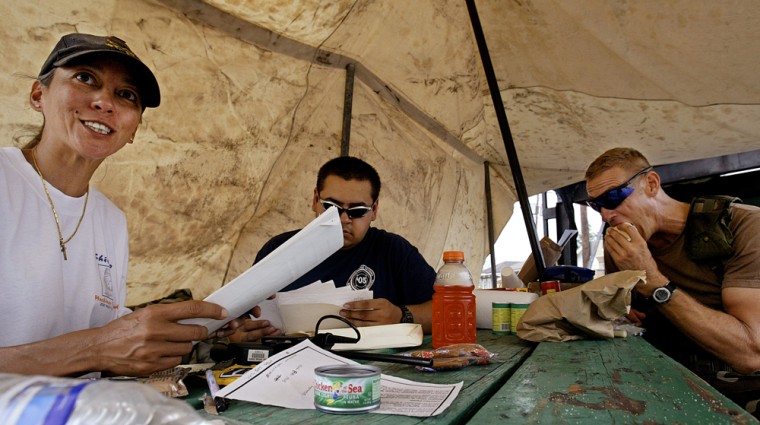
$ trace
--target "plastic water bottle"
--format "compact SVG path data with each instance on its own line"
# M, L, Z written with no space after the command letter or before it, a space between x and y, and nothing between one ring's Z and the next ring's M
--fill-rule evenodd
M88 380L42 376L26 376L0 373L0 423L11 425L60 424L73 425L134 425L141 424L181 425L220 424L229 423L222 419L205 419L186 402L168 397L149 385L136 382L124 382L104 380Z
M474 287L471 275L464 263L464 253L460 251L446 251L443 255L444 264L438 271L434 286L433 305L432 344L434 348L461 343L476 343L476 300L473 291Z

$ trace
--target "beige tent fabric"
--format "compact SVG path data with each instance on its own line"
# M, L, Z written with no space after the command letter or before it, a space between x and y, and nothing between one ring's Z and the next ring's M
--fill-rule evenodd
M74 31L119 35L155 71L163 92L162 106L146 112L135 142L104 163L94 183L128 214L131 247L129 304L140 303L187 287L200 299L247 268L259 247L272 235L302 226L311 220L310 201L318 166L340 153L346 63L356 64L350 153L375 165L384 181L377 226L406 236L435 268L444 249L463 249L475 277L487 254L483 161L490 161L496 235L510 217L516 195L464 0L257 1L139 0L66 1L10 0L0 3L0 135L0 146L21 145L34 134L42 119L26 105L31 80L17 74L33 76L60 35ZM587 163L608 147L627 144L639 148L656 164L748 151L758 148L758 24L760 8L755 2L692 0L619 2L599 1L525 1L477 0L478 6L530 195L580 180Z

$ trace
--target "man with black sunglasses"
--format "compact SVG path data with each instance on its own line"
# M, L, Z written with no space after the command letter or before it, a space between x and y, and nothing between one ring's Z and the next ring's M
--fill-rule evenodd
M429 333L432 327L432 295L436 273L413 245L401 236L369 226L378 215L378 201L381 185L379 175L371 165L357 158L345 156L332 159L323 165L319 170L312 200L312 210L317 216L329 208L338 208L343 229L344 247L322 263L286 287L284 291L294 290L318 281L326 282L331 280L339 287L348 285L357 290L371 289L375 299L348 303L340 314L359 326L380 325L398 323L420 323L424 332ZM272 237L257 254L254 264L262 259L299 231L295 230ZM249 321L251 325L250 337L254 339L261 337L255 321ZM231 340L236 341L248 340L242 329Z
M647 282L636 286L630 319L646 327L645 338L661 350L694 371L718 389L757 416L755 407L760 399L760 323L760 238L760 208L738 203L732 197L699 197L688 203L677 201L666 194L660 184L660 177L641 153L631 148L615 148L604 153L589 165L585 176L590 206L599 212L609 227L604 238L606 273L622 270L645 270Z

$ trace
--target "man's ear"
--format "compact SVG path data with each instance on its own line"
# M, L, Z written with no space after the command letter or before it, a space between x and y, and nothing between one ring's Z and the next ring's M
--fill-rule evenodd
M646 174L646 188L647 194L654 196L661 188L660 184L661 184L660 178L659 174L653 171Z
M319 215L319 196L317 188L314 189L312 204L312 211Z
M379 206L379 199L377 199L373 204L371 214L372 214L371 219L371 221L375 221L376 220Z
M31 107L36 111L41 112L42 110L42 85L39 80L35 80L32 86L30 93L29 102Z

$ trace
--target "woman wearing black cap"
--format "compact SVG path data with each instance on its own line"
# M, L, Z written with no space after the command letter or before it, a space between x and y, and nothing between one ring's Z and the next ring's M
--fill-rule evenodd
M44 122L40 133L23 149L12 147L0 148L0 330L0 371L30 374L68 375L92 371L104 371L126 375L141 375L175 366L192 348L192 341L207 338L207 332L204 326L178 324L178 320L195 317L222 319L228 314L218 305L197 301L151 306L132 313L124 307L128 258L127 226L124 213L88 182L102 161L133 141L145 108L160 105L160 91L154 75L120 38L70 33L62 38L48 57L32 87L29 100L32 108L42 114Z

